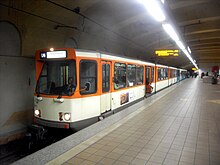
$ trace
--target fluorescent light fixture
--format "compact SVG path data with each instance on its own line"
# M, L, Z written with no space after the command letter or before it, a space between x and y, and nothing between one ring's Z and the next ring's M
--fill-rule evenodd
M176 43L181 50L185 49L185 47L182 42L178 40L177 42L176 40Z
M161 8L158 0L139 0L139 2L140 2L144 5L147 10L154 18L155 19L159 22L161 22L165 21L166 18L164 12L162 10L162 8Z
M198 70L198 67L195 61L196 60L193 60L191 56L187 50L185 49L182 50L187 57Z
M159 22L164 22L166 19L165 14L162 9L161 6L163 2L164 5L165 0L138 0L139 2L143 4L149 13ZM192 59L191 54L190 56L191 50L189 48L189 47L186 49L186 48L182 42L183 41L180 41L179 37L175 30L172 26L171 24L167 23L162 23L162 26L163 28L170 37L175 41L178 46L184 53L198 70L198 67L194 60ZM187 50L188 49L188 52Z
M190 47L188 45L187 49L189 52L190 54L191 52Z
M182 50L187 57L190 58L190 55L186 49L184 49Z
M179 39L179 38L173 27L172 28L171 24L165 23L166 24L162 24L162 25L164 29L167 33L174 41L178 41Z

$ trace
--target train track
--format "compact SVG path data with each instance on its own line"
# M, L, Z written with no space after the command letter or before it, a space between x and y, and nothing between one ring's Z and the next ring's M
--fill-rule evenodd
M0 145L0 165L8 165L24 157L41 149L64 138L70 135L75 132L69 130L63 130L51 129L47 131L44 138L40 140L36 141L36 139L37 138L28 136L21 140L17 140L4 145ZM28 135L31 133L27 132L27 136Z

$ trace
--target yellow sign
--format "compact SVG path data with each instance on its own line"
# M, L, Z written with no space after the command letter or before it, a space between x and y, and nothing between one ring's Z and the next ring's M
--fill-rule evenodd
M192 68L193 71L196 71L198 69L196 68Z
M156 50L155 53L156 54L159 56L179 56L178 52L179 54L179 50Z

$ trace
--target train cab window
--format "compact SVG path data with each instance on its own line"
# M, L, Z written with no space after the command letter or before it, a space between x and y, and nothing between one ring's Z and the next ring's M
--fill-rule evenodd
M127 67L127 73L128 77L127 78L127 83L129 84L126 84L130 87L131 86L135 86L136 84L136 66L134 65L128 64Z
M97 89L97 62L93 60L81 60L80 63L80 94L84 95L87 94L91 94L96 93ZM89 85L89 88L86 88L87 85Z
M37 81L36 92L38 94L59 95L61 96L64 95L71 95L74 93L76 86L76 66L75 61L71 61L48 61L44 62L44 65L39 78L38 83Z
M126 64L122 63L115 63L114 66L114 89L118 89L125 88L126 86Z
M137 85L139 85L143 84L143 79L144 71L144 67L142 66L137 66L136 69L136 79Z

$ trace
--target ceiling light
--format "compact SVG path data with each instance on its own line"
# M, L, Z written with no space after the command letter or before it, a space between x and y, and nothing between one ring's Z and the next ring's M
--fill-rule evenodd
M162 22L165 21L166 18L164 12L162 10L162 8L161 8L158 0L139 0L139 2L140 2L144 5L147 10L158 22Z
M171 24L165 23L166 24L162 24L162 25L164 29L167 33L174 41L178 41L179 39L179 38L173 27L172 28Z
M181 50L183 51L185 55L186 55L189 59L190 55L186 49Z
M182 42L178 40L177 42L176 40L176 43L181 50L185 49L185 47Z
M193 60L191 56L187 50L185 49L182 50L184 53L192 63L198 70L198 67L195 61L196 60Z
M189 52L190 54L191 52L190 47L188 45L187 49Z
M161 1L164 5L165 0L161 0Z

